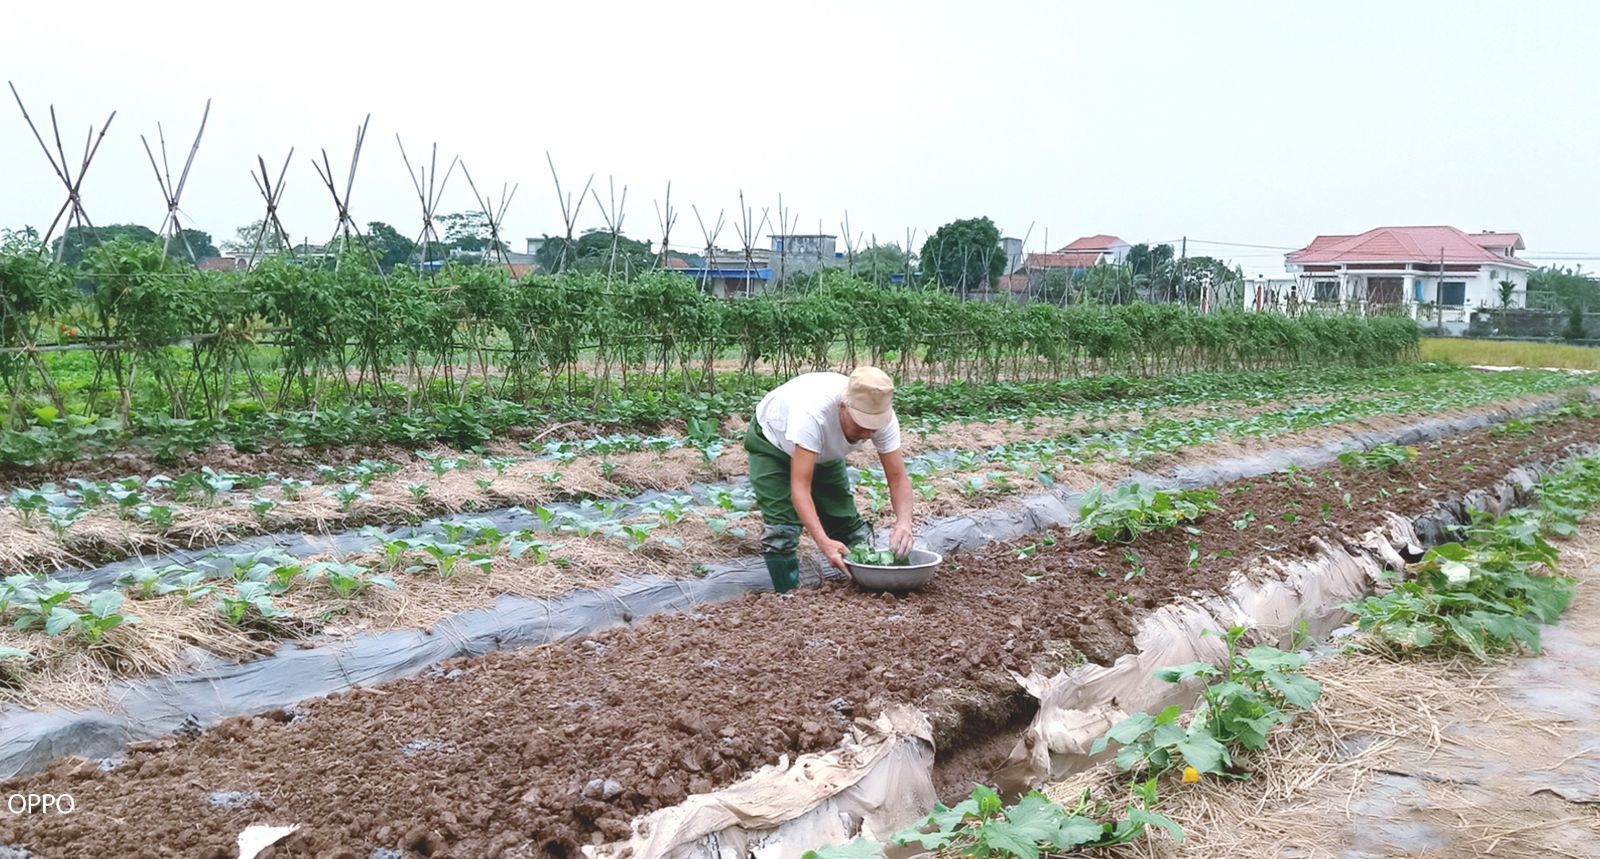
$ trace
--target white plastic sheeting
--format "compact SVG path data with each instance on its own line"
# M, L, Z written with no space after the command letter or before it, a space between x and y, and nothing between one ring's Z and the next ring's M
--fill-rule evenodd
M799 859L806 851L828 844L848 841L859 834L885 842L892 833L917 821L936 801L932 777L934 754L930 723L923 713L903 706L886 710L870 728L859 727L836 751L805 755L764 768L734 784L636 819L630 840L585 850L594 859L734 859L751 855L763 859Z

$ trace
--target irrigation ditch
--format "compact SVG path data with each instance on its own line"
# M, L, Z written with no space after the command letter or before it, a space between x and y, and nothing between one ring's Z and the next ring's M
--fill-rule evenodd
M1018 715L1017 677L1045 700L1023 742L1002 762L1009 778L1037 780L1070 764L1078 737L1107 717L1105 692L1137 697L1137 677L1148 665L1190 660L1209 645L1192 634L1219 618L1252 619L1266 630L1338 603L1382 559L1391 563L1464 509L1436 503L1441 495L1483 507L1508 503L1533 480L1529 465L1552 461L1600 438L1593 421L1566 420L1536 438L1471 451L1493 419L1475 415L1172 473L1168 485L1234 484L1224 496L1223 522L1247 502L1265 518L1287 491L1339 495L1329 486L1296 490L1251 478L1327 465L1343 448L1447 438L1422 460L1430 498L1412 489L1418 476L1373 478L1397 494L1322 519L1324 534L1363 533L1366 550L1335 549L1353 542L1301 534L1282 517L1284 539L1247 547L1243 529L1217 528L1217 540L1242 550L1185 569L1195 547L1179 534L1135 544L1147 572L1116 585L1117 600L1100 600L1104 581L1083 569L1095 556L1064 541L1029 558L1042 569L989 582L965 568L1012 567L1013 545L966 556L925 596L872 601L838 588L781 598L736 598L765 579L756 564L729 565L698 581L640 583L636 592L573 595L595 601L572 627L557 629L551 603L452 619L466 638L443 624L417 649L340 654L339 649L383 642L392 632L327 648L285 648L273 658L150 682L121 714L28 714L38 721L4 723L6 740L26 730L34 743L11 760L39 765L68 753L104 761L59 760L24 784L72 783L100 809L69 828L82 842L22 826L0 840L31 848L100 843L94 814L117 814L116 786L148 796L164 774L222 789L241 775L215 771L218 756L281 772L243 808L205 808L193 828L196 848L266 817L307 824L279 850L287 856L355 842L485 855L526 843L533 832L547 853L586 844L628 842L649 855L686 855L697 845L765 842L797 853L864 824L870 835L934 794L940 760ZM476 772L497 813L478 822L438 808L372 807L361 813L306 821L309 798L279 779L297 769L321 791L370 767L399 776L422 762L445 798L467 799L445 773ZM1023 538L1072 519L1073 498L1066 493L930 528L930 544L948 549ZM315 775L302 769L321 741L267 742L331 722L382 722L386 739L416 733L398 753L369 735L345 761L318 754ZM565 640L567 644L438 665L431 675L379 690L336 692L363 668L372 680L423 671L432 659L484 652L439 645L451 639L480 648ZM120 752L133 735L193 734L199 711L217 719L239 700L260 717L233 719L196 737L169 737ZM306 677L337 678L330 698L304 702ZM773 701L769 682L794 679L795 701ZM510 718L489 699L504 700L509 689L527 708ZM665 712L643 713L628 703L652 692ZM396 691L427 703L398 710L384 701ZM1064 617L1036 617L1040 605L1078 607ZM695 612L697 584L703 600L729 599L730 605ZM1069 650L1090 662L1060 678ZM795 760L739 778L781 754ZM843 658L845 642L878 665ZM425 820L416 831L396 829L406 819ZM478 728L485 737L438 736ZM1323 559L1277 566L1273 558ZM1393 507L1415 525L1400 530ZM911 701L924 713L885 706ZM920 669L905 657L928 653Z

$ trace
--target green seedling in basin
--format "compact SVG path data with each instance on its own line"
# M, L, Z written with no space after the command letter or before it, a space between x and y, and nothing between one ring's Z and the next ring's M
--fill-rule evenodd
M858 545L852 548L847 556L847 560L853 563L871 566L909 566L908 560L901 558L897 558L892 551L885 549L881 550L865 545Z

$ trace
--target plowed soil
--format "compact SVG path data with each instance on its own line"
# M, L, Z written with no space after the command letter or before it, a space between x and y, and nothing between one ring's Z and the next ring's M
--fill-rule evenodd
M1048 669L1081 658L1106 662L1129 649L1136 621L1150 609L1178 597L1215 591L1236 571L1309 552L1312 538L1356 535L1379 524L1384 510L1418 516L1440 500L1495 483L1517 464L1560 457L1574 444L1600 442L1600 420L1542 423L1535 434L1515 439L1479 431L1427 446L1411 465L1389 471L1339 467L1322 472L1282 474L1219 488L1219 509L1198 521L1199 534L1176 528L1112 548L1058 531L1051 546L1034 541L953 557L930 590L905 597L872 596L841 586L782 595L754 595L689 614L656 616L588 640L461 661L431 675L309 702L292 712L231 720L205 732L143 744L113 766L65 758L38 775L0 784L0 793L71 793L78 809L71 816L0 816L0 843L46 856L234 856L234 836L249 823L301 824L301 830L262 856L367 857L380 847L409 856L573 856L577 845L622 838L632 817L730 782L783 754L824 750L836 744L854 717L870 717L886 702L912 702L932 713L943 750L968 740L968 726L1003 723L1016 686L1005 670Z

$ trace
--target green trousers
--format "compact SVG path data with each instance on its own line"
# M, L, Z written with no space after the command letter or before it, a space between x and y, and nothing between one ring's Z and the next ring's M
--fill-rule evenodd
M762 541L765 562L775 590L781 593L799 587L798 546L803 527L793 505L790 483L791 457L765 437L758 423L751 421L743 443L749 455L749 475L765 526ZM816 463L812 475L811 495L825 533L831 538L852 545L871 542L872 532L856 508L844 460Z

